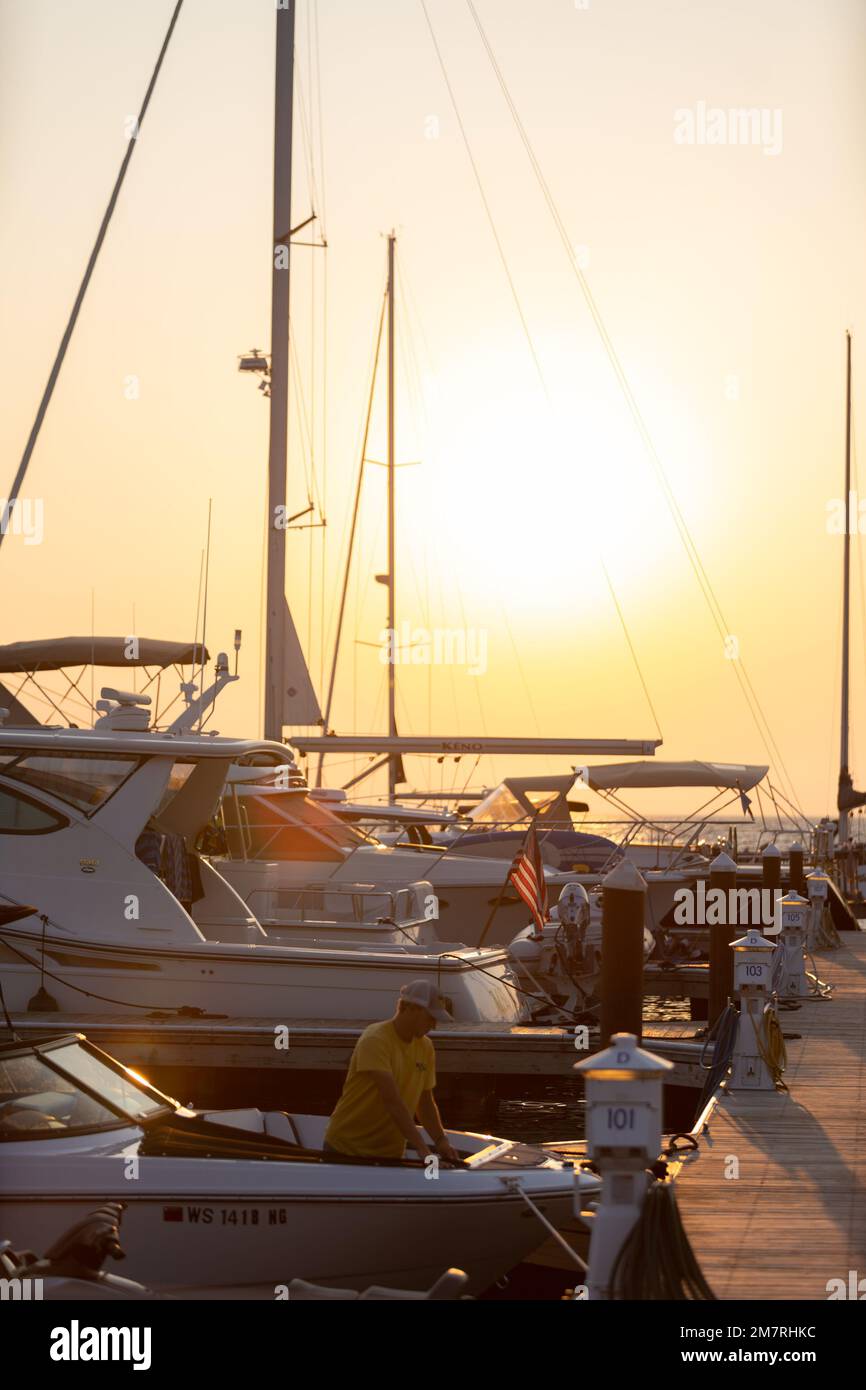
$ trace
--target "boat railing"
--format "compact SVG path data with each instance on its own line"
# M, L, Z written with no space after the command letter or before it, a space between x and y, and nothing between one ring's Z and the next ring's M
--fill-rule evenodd
M712 858L722 850L738 860L758 859L768 845L775 844L784 852L795 842L805 842L815 863L821 858L813 841L816 832L793 823L753 822L745 817L740 821L722 817L623 817L586 819L537 819L536 830L543 853L544 840L551 832L564 831L595 835L613 842L614 848L603 862L598 864L598 872L605 872L630 848L644 849L646 866L673 870L687 865L695 855ZM464 823L448 843L449 850L457 850L467 836L500 832L525 833L530 826L528 818L520 821L481 821Z
M247 904L260 922L288 925L373 925L388 923L398 926L417 922L425 917L423 897L417 884L391 891L379 888L371 884L349 884L338 888L326 885L297 888L259 888L248 895Z

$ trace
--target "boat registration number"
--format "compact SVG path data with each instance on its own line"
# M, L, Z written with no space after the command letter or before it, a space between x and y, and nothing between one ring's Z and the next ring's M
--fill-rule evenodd
M231 1206L220 1205L216 1207L184 1204L163 1207L163 1221L169 1223L183 1223L206 1226L238 1227L275 1226L288 1224L288 1211L287 1207Z

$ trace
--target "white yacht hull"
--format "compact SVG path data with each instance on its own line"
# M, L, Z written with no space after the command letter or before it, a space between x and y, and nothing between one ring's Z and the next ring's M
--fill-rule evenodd
M419 978L432 978L448 1001L455 1023L524 1022L527 1014L512 986L512 975L504 952L457 951L437 954L416 946L361 950L238 944L202 941L183 946L150 947L80 939L65 940L49 935L44 944L45 987L63 1012L115 1015L129 1012L139 1016L142 1009L166 1012L186 1007L233 1018L265 1018L275 1020L374 1021L391 1015L401 985ZM41 934L7 929L0 941L0 964L7 1007L11 1013L24 1013L40 984Z

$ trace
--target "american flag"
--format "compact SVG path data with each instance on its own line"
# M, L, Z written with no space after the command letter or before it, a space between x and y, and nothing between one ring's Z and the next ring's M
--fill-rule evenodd
M513 861L509 875L509 880L528 907L539 931L548 919L548 907L546 883L542 858L533 822L528 831L523 845Z

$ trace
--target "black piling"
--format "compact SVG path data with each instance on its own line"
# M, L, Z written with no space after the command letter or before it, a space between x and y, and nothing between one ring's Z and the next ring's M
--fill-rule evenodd
M709 876L709 891L716 889L722 890L724 894L724 909L712 914L722 919L709 924L709 996L707 1016L710 1028L716 1022L733 993L733 954L729 944L739 936L738 927L729 920L734 914L728 909L732 900L730 891L736 888L737 873L734 861L726 853L721 853L711 862Z
M602 889L601 1018L601 1037L605 1046L612 1035L619 1032L633 1033L641 1042L642 1032L645 904L646 898L646 883L633 863L625 858L604 878Z

